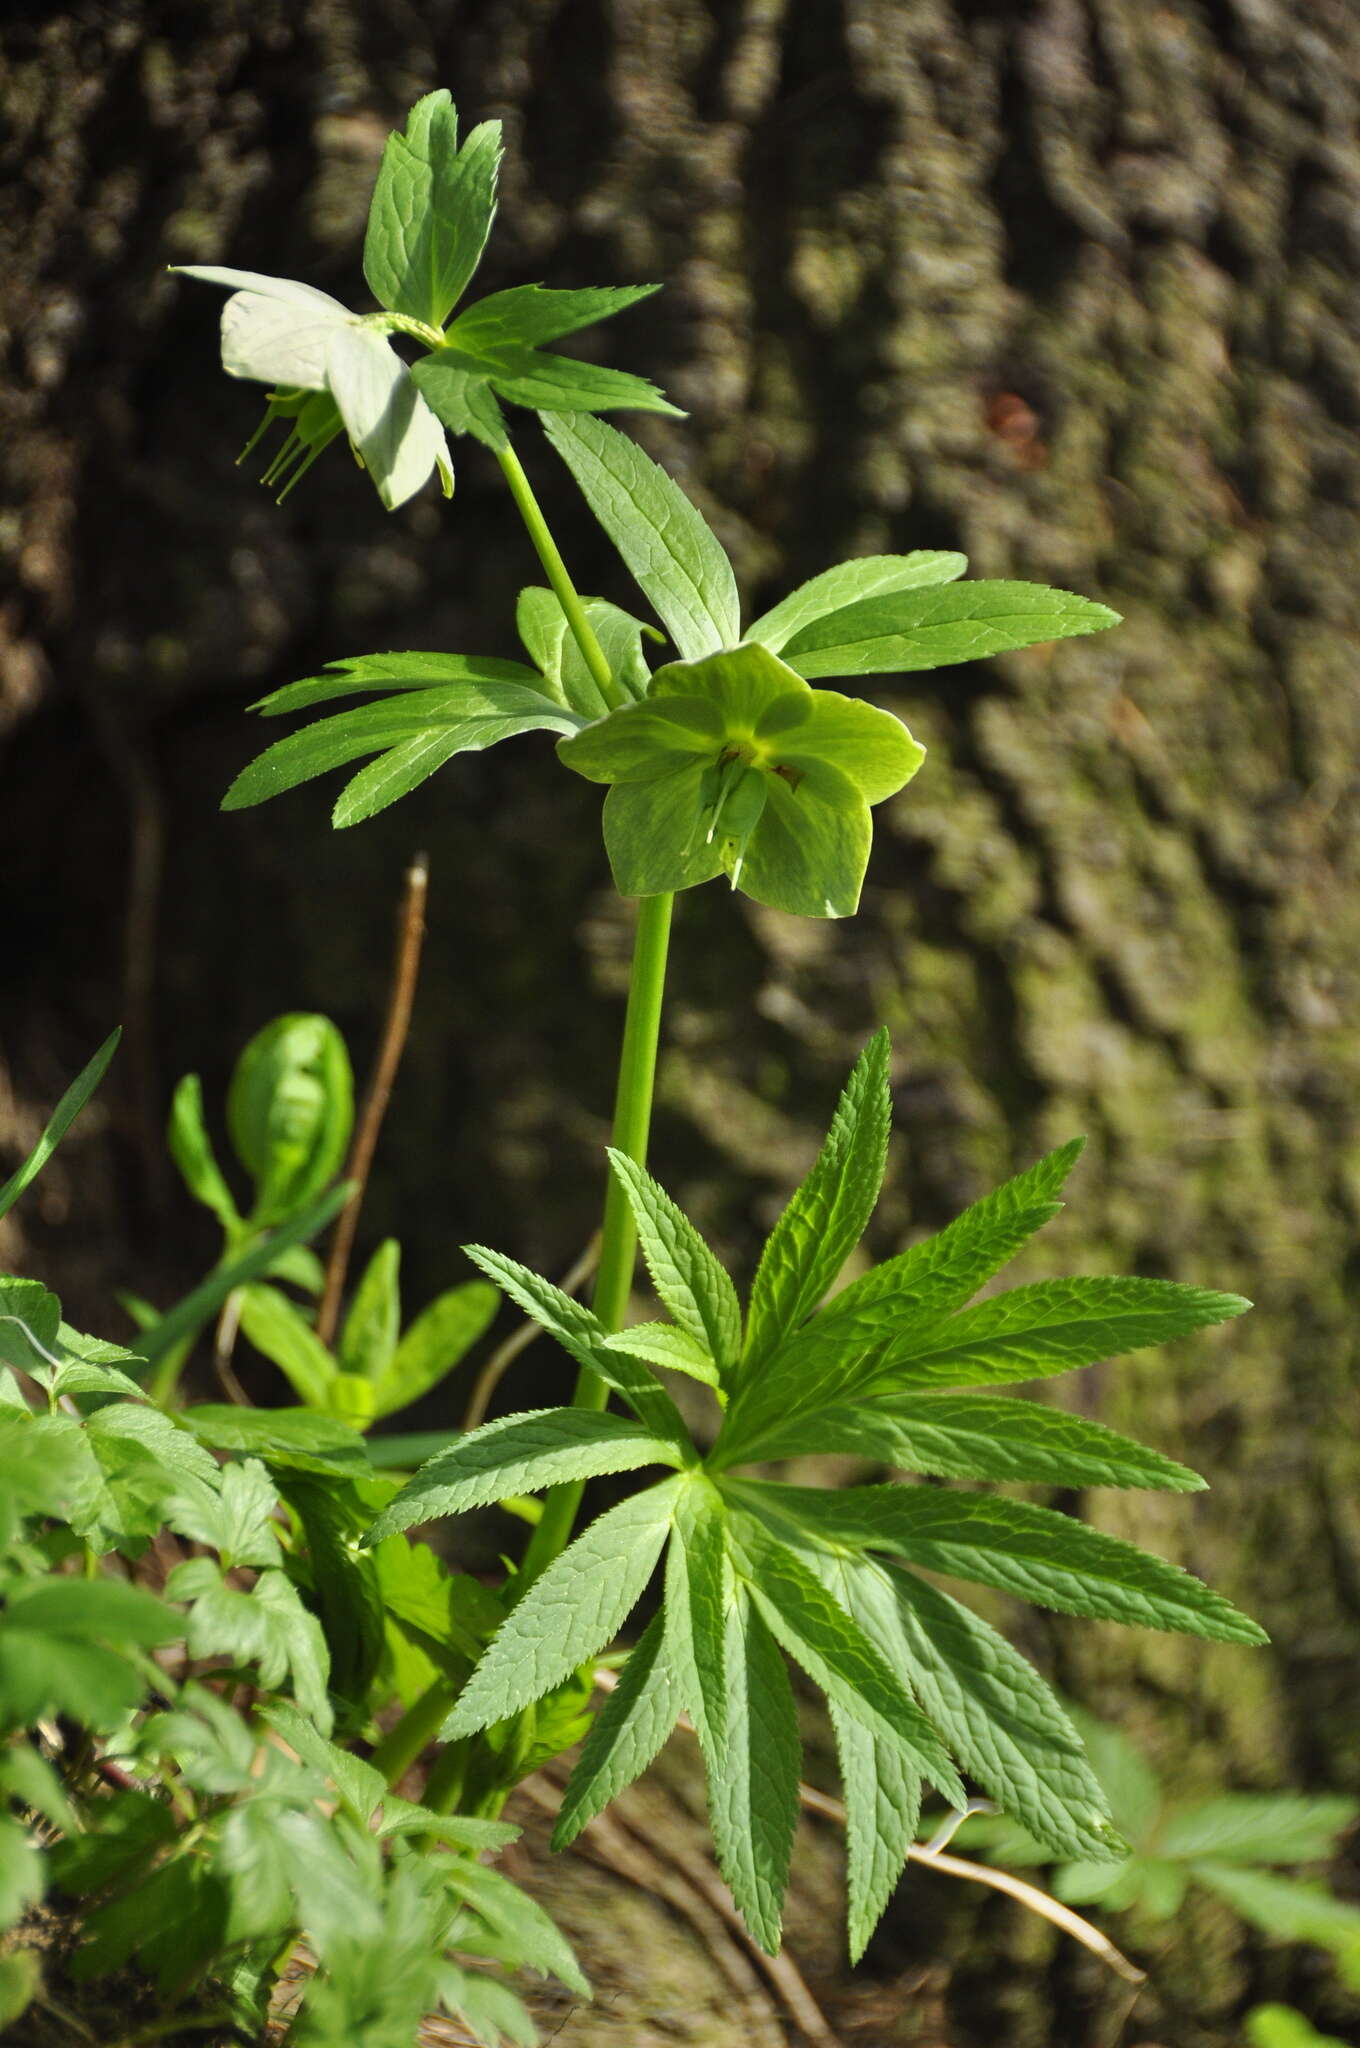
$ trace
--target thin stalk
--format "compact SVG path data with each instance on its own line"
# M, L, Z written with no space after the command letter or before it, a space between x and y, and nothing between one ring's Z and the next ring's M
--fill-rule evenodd
M534 495L527 476L513 448L508 444L496 453L512 495L545 572L593 678L610 708L619 708L626 700L613 678L609 663L591 628L581 602Z
M394 1789L423 1751L435 1738L451 1707L454 1689L443 1677L429 1686L378 1744L368 1760L382 1775L389 1789Z
M614 1110L613 1144L641 1166L646 1161L666 964L674 898L667 893L641 899ZM516 453L508 444L497 454L510 491L592 677L611 708L624 701ZM626 1311L636 1255L636 1233L628 1203L612 1175L607 1189L592 1307L607 1330L617 1330ZM551 1491L514 1583L518 1594L561 1552L569 1538L583 1489L581 1482L569 1482ZM607 1405L608 1387L590 1369L580 1371L571 1405L600 1411Z
M613 1124L613 1146L640 1165L645 1164L650 1124L666 966L674 897L665 893L640 900ZM637 1241L632 1212L617 1180L611 1174L606 1195L598 1266L591 1306L607 1331L621 1327L632 1283ZM519 1594L559 1555L569 1539L585 1483L573 1480L551 1490L515 1582ZM599 1411L606 1407L609 1389L590 1368L581 1368L571 1405Z
M338 1219L327 1263L324 1288L316 1322L316 1334L325 1345L333 1344L343 1291L370 1168L409 1030L425 929L425 912L428 890L428 860L418 853L407 870L399 914L393 974L383 1038L367 1090L344 1175L354 1188Z

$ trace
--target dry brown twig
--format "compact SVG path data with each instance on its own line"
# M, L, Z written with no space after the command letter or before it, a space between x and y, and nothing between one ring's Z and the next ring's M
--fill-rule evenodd
M427 856L417 853L407 870L397 922L397 941L387 1013L381 1045L367 1086L344 1175L355 1187L338 1219L328 1257L323 1291L315 1330L322 1343L333 1344L344 1285L368 1178L379 1135L409 1031L424 935L429 872Z

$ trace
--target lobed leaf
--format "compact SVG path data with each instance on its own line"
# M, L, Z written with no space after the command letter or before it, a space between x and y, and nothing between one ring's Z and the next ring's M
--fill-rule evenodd
M510 685L537 691L539 678L526 664L490 657L464 656L435 652L384 653L343 659L329 664L323 674L303 679L267 694L249 707L271 718L351 695L374 691L421 691L436 687L452 688L465 685ZM474 700L474 709L481 705L481 698Z
M890 592L940 585L954 581L966 571L967 557L949 551L916 551L904 556L885 555L856 558L825 571L807 581L745 629L745 636L778 652L811 624L856 602Z
M568 413L545 418L545 432L574 475L590 507L666 627L683 659L696 659L736 644L740 636L739 603L734 574L724 550L696 509L670 477L627 437L586 413Z
M660 1751L684 1707L676 1672L665 1642L665 1616L659 1613L652 1619L623 1666L615 1686L594 1719L565 1792L553 1831L552 1846L555 1851L565 1849L589 1822L646 1769Z
M494 215L501 147L499 122L485 122L473 130L459 150L456 112L447 90L427 94L409 113L405 132L393 132L387 140L371 204L364 251L364 275L375 297L388 309L440 327L472 277L484 249Z
M856 1404L832 1405L771 1426L743 1448L743 1460L766 1460L831 1452L879 1461L919 1474L1007 1481L1033 1481L1071 1488L1102 1486L1202 1490L1205 1483L1195 1472L1098 1423L1032 1401L974 1395L909 1394L878 1396Z
M1106 629L1120 622L1117 612L1077 595L1030 583L983 580L919 590L901 590L865 598L802 626L783 646L783 659L808 679L918 670L989 657L1022 647Z
M1126 1542L1047 1509L1001 1498L960 1494L922 1487L861 1487L831 1491L741 1482L742 1497L774 1495L774 1508L797 1518L822 1539L888 1551L929 1570L980 1582L1057 1610L1232 1642L1259 1643L1268 1640L1262 1630L1225 1599L1189 1573Z
M653 1435L687 1448L690 1437L674 1403L648 1368L625 1353L611 1349L596 1315L550 1282L502 1254L477 1246L464 1246L465 1254L494 1280L516 1305L548 1331L580 1365L594 1372L627 1401Z
M886 1031L878 1031L861 1054L838 1103L827 1138L813 1168L780 1217L763 1250L752 1288L739 1388L750 1384L761 1363L817 1306L866 1228L882 1183L891 1113L888 1085L890 1047Z
M180 1492L165 1503L166 1523L178 1533L217 1551L225 1567L270 1567L279 1563L282 1552L271 1520L278 1503L277 1491L263 1463L251 1458L244 1463L223 1466L210 1484L186 1474Z
M720 1381L735 1368L741 1349L742 1318L733 1282L689 1219L644 1168L616 1149L609 1148L610 1164L632 1210L646 1264L657 1292L677 1323L714 1362Z
M915 1838L922 1801L922 1779L898 1742L865 1726L833 1701L829 1706L842 1780L846 1817L849 1946L852 1965L860 1960L903 1871Z
M733 1545L753 1599L781 1643L831 1699L870 1730L898 1744L909 1763L959 1807L967 1803L962 1784L934 1729L906 1692L903 1683L843 1605L823 1585L791 1547L775 1539L752 1514L732 1516ZM743 1500L756 1489L742 1487ZM779 1488L780 1494L805 1490Z
M653 1463L675 1466L680 1456L673 1441L658 1438L629 1418L579 1409L560 1408L513 1414L483 1425L421 1467L383 1511L364 1541L371 1545L405 1529L521 1493L541 1491L561 1482L632 1470Z
M596 1519L530 1586L499 1629L440 1733L445 1741L472 1734L531 1705L594 1656L613 1638L647 1585L666 1539L682 1481L678 1476L633 1496Z

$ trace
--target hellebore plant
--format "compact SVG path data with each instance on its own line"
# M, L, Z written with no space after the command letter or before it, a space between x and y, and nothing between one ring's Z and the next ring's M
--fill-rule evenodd
M733 889L786 914L839 918L855 912L871 851L872 813L917 774L924 751L892 712L824 684L947 665L1114 626L1116 614L1086 598L1024 582L963 580L963 556L931 551L853 559L812 578L743 629L732 563L698 511L660 467L598 412L676 410L645 380L545 352L544 345L624 308L655 287L501 291L449 318L472 280L494 216L500 133L488 122L458 147L454 107L442 91L423 99L385 149L369 220L363 268L381 311L355 314L307 286L209 266L185 273L232 289L223 316L224 368L272 386L266 419L292 422L268 479L291 486L342 430L390 509L436 475L451 488L445 432L470 435L495 453L548 581L522 593L516 621L526 660L425 651L351 657L263 699L266 716L341 705L267 748L233 784L226 806L241 808L358 761L334 808L337 827L367 819L464 753L531 730L553 733L562 764L606 788L603 836L617 886L639 906L597 1281L589 1309L497 1251L469 1248L485 1275L553 1335L579 1370L572 1402L454 1436L398 1490L350 1492L349 1558L381 1557L417 1523L542 1489L550 1495L523 1557L465 1654L448 1657L427 1614L428 1683L373 1756L389 1783L439 1736L426 1804L492 1814L529 1762L579 1737L592 1669L666 1557L664 1598L589 1731L557 1828L565 1842L653 1757L681 1713L691 1718L704 1754L718 1857L754 1937L776 1948L798 1795L798 1739L787 1653L828 1697L848 1803L852 1948L859 1954L903 1868L926 1783L961 1807L967 1774L1057 1858L1110 1861L1125 1853L1076 1731L1047 1685L1004 1639L919 1571L971 1579L1061 1610L1239 1643L1262 1640L1257 1626L1188 1574L1061 1513L987 1493L891 1483L828 1489L789 1486L742 1468L821 1450L928 1477L1191 1489L1203 1483L1174 1461L1061 1410L969 1389L1019 1384L1179 1336L1240 1313L1241 1298L1154 1279L1047 1281L971 1304L974 1296L1053 1214L1080 1143L1056 1151L929 1238L827 1298L868 1223L885 1169L891 1050L880 1032L855 1068L818 1161L769 1237L743 1311L733 1280L644 1167L673 896L724 874ZM577 593L510 440L501 401L534 411L635 582L643 617ZM649 1465L667 1474L570 1538L584 1481ZM691 1437L656 1368L686 1373L712 1392L716 1430L708 1449ZM666 1320L625 1329L639 1237ZM252 1313L281 1362L305 1344L265 1293ZM305 1400L335 1409L334 1371L309 1352L317 1385L292 1373Z

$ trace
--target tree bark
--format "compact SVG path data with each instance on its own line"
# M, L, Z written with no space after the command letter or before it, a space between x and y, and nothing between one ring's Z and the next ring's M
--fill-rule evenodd
M259 408L219 374L211 296L163 274L167 262L234 262L356 296L366 200L385 130L419 92L446 83L466 116L507 122L503 212L477 287L661 279L667 288L589 343L661 382L691 418L627 422L700 501L728 544L754 607L847 553L961 546L979 575L1032 577L1097 596L1126 614L1112 634L873 688L931 749L919 780L881 811L862 914L847 924L791 922L709 888L682 899L654 1165L731 1256L745 1263L814 1145L847 1064L878 1018L893 1027L899 1134L874 1249L890 1252L1074 1129L1091 1135L1071 1200L1019 1276L1101 1269L1170 1275L1250 1294L1256 1314L1191 1344L1091 1371L1055 1394L1192 1462L1214 1485L1195 1499L1090 1498L1083 1513L1202 1572L1271 1628L1265 1653L1005 1617L1069 1690L1143 1740L1171 1784L1360 1789L1354 1722L1360 1551L1353 1376L1360 1157L1357 558L1360 553L1360 17L1346 0L1036 0L493 0L117 3L22 9L4 32L5 543L13 584L0 612L0 867L7 897L0 1142L12 1153L117 1016L129 1026L117 1088L0 1238L111 1334L113 1283L169 1291L211 1247L167 1185L158 1133L174 1078L198 1068L215 1103L244 1038L282 1009L325 1009L364 1056L379 1026L392 899L410 851L431 850L431 934L418 1019L364 1224L403 1237L414 1305L449 1280L448 1246L472 1234L558 1270L590 1231L626 951L626 914L609 892L593 795L531 744L466 759L364 830L332 837L314 789L246 817L215 814L229 776L264 743L246 703L334 657L398 645L513 653L506 620L535 567L483 451L457 444L458 494L386 517L335 450L280 511L231 463ZM1098 2039L1099 1975L1009 1908L949 1901L916 1876L900 1892L869 1969L928 1989L861 2025L843 1987L846 2040L1041 2043ZM1357 2009L1198 1904L1175 1929L1129 2038L1227 2048L1250 1997L1290 1992L1338 2031ZM527 419L518 437L580 583L627 602L629 588ZM794 1916L819 1956L818 1911Z

